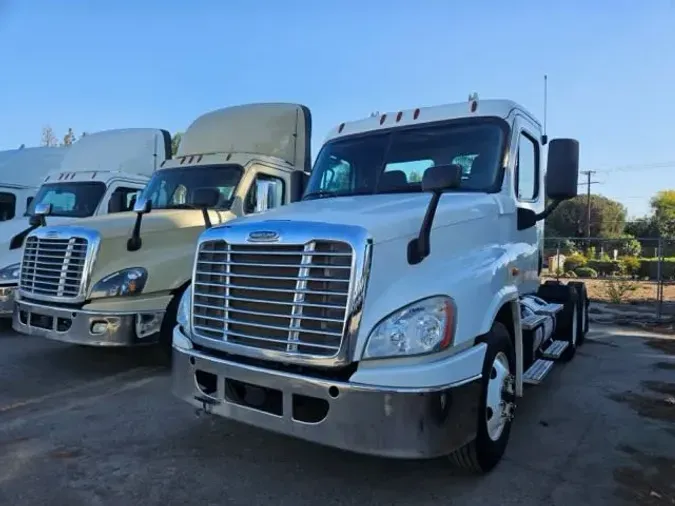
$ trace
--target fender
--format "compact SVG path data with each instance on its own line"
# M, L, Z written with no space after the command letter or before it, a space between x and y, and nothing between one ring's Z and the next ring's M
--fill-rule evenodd
M522 397L523 393L523 354L522 331L520 320L520 314L519 293L517 287L512 284L503 287L496 293L487 309L480 331L481 335L487 333L495 320L498 313L507 303L510 307L513 324L515 356L516 360L515 383L515 392L517 397Z

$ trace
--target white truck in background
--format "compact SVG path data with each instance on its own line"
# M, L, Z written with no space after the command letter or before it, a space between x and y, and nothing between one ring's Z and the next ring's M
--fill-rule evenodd
M73 143L65 152L60 164L56 165L47 175L42 177L42 183L27 209L23 218L0 224L3 235L0 239L0 318L11 318L14 304L14 292L18 284L21 258L26 236L45 221L48 225L71 224L88 217L132 210L137 197L159 165L171 157L171 140L169 132L161 129L143 128L105 130L90 134ZM41 208L40 216L36 216L35 208Z
M16 149L0 151L0 235L5 236L6 234L1 225L5 222L14 219L20 219L24 215L44 177L49 172L59 167L68 147L22 147Z
M300 198L310 165L311 115L309 109L299 104L277 103L258 103L228 107L202 114L185 130L177 155L159 166L136 203L135 211L83 219L75 226L45 226L31 232L26 239L12 327L20 333L86 346L134 346L159 343L158 351L170 358L172 334L179 300L190 281L196 240L204 228L287 204Z
M173 337L173 393L202 411L303 439L356 452L399 458L449 457L456 464L482 473L499 463L507 445L517 399L524 395L526 384L539 384L556 362L572 359L588 327L585 285L540 284L544 219L559 202L577 195L579 143L571 139L547 140L537 119L513 101L470 98L470 102L392 112L341 124L330 133L314 164L302 201L204 231L198 241L191 286L182 296Z

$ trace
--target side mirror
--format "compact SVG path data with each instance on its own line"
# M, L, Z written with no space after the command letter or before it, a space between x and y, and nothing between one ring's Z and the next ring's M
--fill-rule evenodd
M213 188L199 188L194 190L192 202L196 207L203 208L212 208L217 206L220 200L221 194L217 189Z
M462 171L462 167L455 164L433 166L425 170L421 184L423 192L431 192L432 196L425 213L419 232L418 237L412 240L408 244L407 255L409 264L414 265L418 264L426 258L430 253L430 236L437 207L444 190L457 188L461 185Z
M52 205L51 203L49 204L36 204L34 214L37 216L41 216L45 217L50 215L52 212Z
M270 189L272 184L270 181L262 180L256 180L256 187L255 191L256 201L254 212L262 212L266 211L269 207L269 203Z
M217 189L205 187L207 188L199 188L194 191L193 196L193 204L201 209L206 229L210 228L212 225L209 214L209 209L217 206L221 198L221 194Z
M574 139L568 139L562 138L550 140L548 146L548 157L546 179L546 185L547 197L554 201L561 201L570 199L576 197L578 192L579 152L579 142Z
M424 172L422 183L422 190L425 192L440 193L445 190L457 188L461 185L462 170L461 166L454 164L438 165L430 167Z
M133 208L134 212L141 214L146 214L150 212L152 208L152 200L148 199L144 196L140 196L136 201Z
M49 216L52 212L52 203L48 204L38 204L35 206L34 213L29 219L29 225L32 227L46 226L46 216Z

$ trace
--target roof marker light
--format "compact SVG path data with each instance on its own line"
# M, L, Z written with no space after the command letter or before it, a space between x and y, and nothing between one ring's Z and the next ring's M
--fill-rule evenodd
M418 108L416 108L414 112L413 117L414 120L418 119L420 113L420 109Z
M399 111L397 114L396 118L396 122L398 122L402 119L403 113L402 111Z
M469 96L470 112L472 113L476 112L478 105L478 94L474 92L474 93L470 94Z
M380 119L380 125L381 125L385 122L386 118L386 113L382 115Z
M340 124L338 128L338 133L341 133L343 130L345 126L345 123L344 122Z

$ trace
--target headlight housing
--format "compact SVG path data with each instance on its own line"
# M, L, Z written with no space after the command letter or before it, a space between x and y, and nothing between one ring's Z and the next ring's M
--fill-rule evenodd
M139 266L118 271L103 278L96 283L93 288L91 294L91 298L97 298L123 296L135 295L141 293L147 281L147 271Z
M0 282L5 281L18 281L20 273L20 269L21 263L15 263L0 269Z
M413 303L398 310L388 316L378 323L368 337L363 355L363 359L402 357L426 354L442 351L453 344L456 324L456 307L453 300L446 296L433 296Z
M178 308L177 313L176 321L179 326L184 333L189 333L190 310L190 306L192 291L191 285L189 285L184 292L181 297Z

